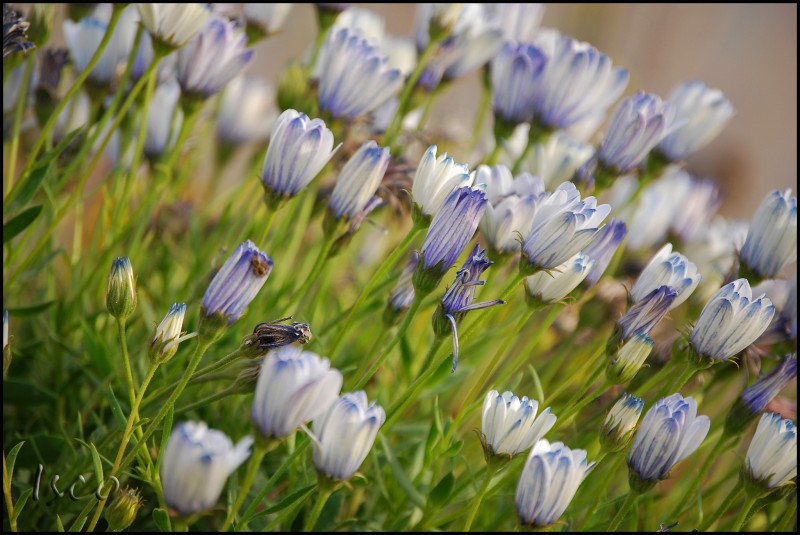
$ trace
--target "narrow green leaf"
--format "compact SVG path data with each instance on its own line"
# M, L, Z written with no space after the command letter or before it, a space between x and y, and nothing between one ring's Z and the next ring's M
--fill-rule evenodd
M413 484L399 464L392 451L387 439L381 434L379 434L380 442L393 473L398 484L406 493L411 501L420 508L424 508L426 500Z
M93 466L97 483L101 485L104 480L104 477L102 464L101 459L99 453L93 443L89 443L90 450L92 456Z
M42 210L42 205L37 205L25 210L3 225L3 244L7 243L23 231L38 217Z
M441 454L445 457L452 457L458 454L463 446L463 441L459 440L460 441L455 442Z
M161 441L155 467L156 471L160 469L161 464L166 445L170 435L173 423L174 411L174 406L171 406L163 421Z
M171 532L172 530L171 524L168 512L164 509L160 508L155 508L152 513L152 517L159 531L164 532Z
M248 520L247 521L248 523L256 518L279 512L299 501L304 499L317 488L317 484L312 484L296 491L282 500L277 504L258 513Z
M533 381L534 391L535 396L539 403L543 403L545 398L541 381L537 371L535 367L531 364L529 364L529 369L531 373Z
M439 398L437 395L434 400L434 424L437 431L440 436L442 436L443 430L440 412L439 405Z
M19 308L8 308L9 315L15 317L21 317L32 316L41 313L55 303L55 301L50 301L29 307Z
M127 420L117 399L115 395L111 386L109 386L107 392L112 413L115 419L120 426L121 430L125 428Z
M447 500L451 494L454 486L455 478L452 473L449 473L443 477L435 487L431 490L429 498L432 504L440 508Z
M27 181L23 185L19 191L12 200L13 204L10 204L9 207L24 207L35 195L50 170L50 162L46 162L44 165L40 165L32 170Z
M59 515L57 513L56 518L56 522L57 532L65 532L65 529Z
M24 445L25 441L22 441L14 446L11 450L6 458L7 469L9 481L14 478L13 477L14 468L17 456L22 446Z
M22 494L19 498L14 506L14 511L10 516L10 520L13 524L20 515L28 500L33 492L33 488L27 488Z

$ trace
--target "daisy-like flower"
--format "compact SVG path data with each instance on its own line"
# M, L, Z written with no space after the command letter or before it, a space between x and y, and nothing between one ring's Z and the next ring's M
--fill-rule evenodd
M600 444L606 451L613 452L620 451L626 447L635 432L638 421L644 407L644 402L636 396L626 393L610 409L602 425L600 433Z
M444 152L437 159L437 145L430 145L418 164L412 185L412 195L417 212L424 216L431 217L438 213L450 194L458 188L472 185L473 181L467 165L457 163Z
M143 24L154 40L161 45L171 49L179 48L191 39L201 28L211 14L206 4L198 3L181 4L177 3L138 3L137 7Z
M797 474L797 429L790 419L782 419L779 414L769 413L764 413L761 418L746 455L744 474L747 482L751 485L759 487L762 492L769 491L789 483Z
M733 435L743 431L747 424L766 409L767 405L777 396L779 392L797 376L797 358L790 354L785 356L776 368L771 372L761 376L751 385L742 392L735 402L725 421L725 429L728 434Z
M526 278L524 282L528 297L528 302L533 306L542 306L551 304L561 301L581 283L589 273L593 265L593 260L582 253L578 253L563 264L547 272L538 272Z
M740 260L745 271L761 278L775 277L787 264L796 259L797 253L797 197L791 195L791 189L781 191L776 190L769 193L759 206L753 218L747 237L740 253Z
M549 406L538 414L539 403L524 396L520 399L508 390L501 395L495 390L491 390L486 396L483 404L481 434L481 441L487 458L498 456L506 456L510 458L529 449L535 444L552 428L556 421L556 416L551 414Z
M677 252L672 253L672 244L666 243L643 270L630 291L630 296L634 303L639 301L656 289L662 286L667 286L676 290L677 296L671 305L671 309L676 307L685 301L689 297L700 282L701 276L698 272L695 264L691 262L683 255Z

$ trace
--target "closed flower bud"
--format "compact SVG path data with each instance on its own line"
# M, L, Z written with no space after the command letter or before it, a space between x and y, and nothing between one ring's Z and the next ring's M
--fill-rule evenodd
M322 414L337 398L342 384L342 374L337 370L331 368L329 360L320 358L317 354L306 351L297 346L292 345L275 349L269 353L262 364L255 390L251 416L254 425L258 430L262 437L269 439L286 437L294 432L298 427Z
M238 247L218 270L205 293L202 302L201 322L199 330L203 335L203 322L207 321L210 331L216 331L237 320L257 294L266 281L272 269L273 264L272 259L259 250L251 241L247 240Z
M672 161L684 160L690 155L706 145L718 135L735 113L731 104L720 90L708 88L702 81L690 81L682 84L674 89L668 100L676 109L675 123L679 126L661 141L658 147L659 151Z
M189 3L185 4L173 3L139 3L137 5L142 23L155 41L161 46L171 49L179 48L191 39L201 28L211 14L210 10L203 3Z
M606 416L600 431L600 443L603 449L609 452L618 452L625 448L633 436L640 416L644 406L644 402L636 396L625 393L612 407Z
M186 516L212 508L216 503L229 475L237 469L249 456L253 438L249 436L242 439L234 446L230 438L224 432L208 428L205 422L190 422L179 423L172 431L165 447L160 468L160 476L166 504L181 515Z
M496 120L508 127L529 121L533 118L534 104L536 96L536 82L544 70L547 59L541 50L530 44L518 44L514 42L506 42L502 49L491 61L491 81L494 98L493 103L493 109Z
M118 320L123 321L129 317L136 307L136 286L131 263L128 257L118 257L113 263L108 279L106 299L106 303L109 313Z
M585 450L576 449L572 450L560 442L550 443L544 439L537 442L532 449L521 474L516 492L516 510L523 526L538 527L545 527L557 521L565 511L583 480L594 467L595 463L587 463Z
M755 494L762 494L787 484L797 476L797 427L788 419L782 419L779 414L769 413L764 413L761 418L747 452L743 473L748 493Z
M413 274L419 262L420 257L418 252L414 251L403 269L395 287L391 294L385 310L383 316L384 323L388 326L396 325L403 314L409 309L413 302L415 294L413 283Z
M440 210L434 216L421 249L422 262L417 266L413 279L415 290L425 295L436 288L444 275L454 264L474 234L487 203L484 191L461 187L451 193Z
M740 260L744 269L739 271L756 276L748 278L774 278L787 264L796 259L797 253L797 197L791 195L791 189L780 192L776 190L769 193L759 206L754 216L745 241L740 253Z
M155 362L165 362L171 358L177 351L179 343L195 335L183 336L182 326L186 309L186 304L180 303L174 303L161 323L157 326L150 345L150 359Z
M617 219L613 219L606 225L599 230L593 242L582 251L582 252L594 262L585 280L590 287L595 285L604 274L614 255L618 247L627 234L627 228L624 222Z
M321 119L311 119L305 114L289 109L282 113L273 127L263 166L261 178L265 191L265 196L268 206L275 208L288 199L295 196L311 182L328 162L338 148L333 148L334 139L332 133Z
M371 449L378 431L386 419L385 410L374 402L368 404L367 396L364 391L344 394L334 401L325 412L314 419L312 439L314 446L313 462L317 470L335 480L347 480L358 470Z
M600 224L610 212L610 205L597 206L595 197L588 197L582 200L578 191L572 183L563 183L552 194L537 205L530 232L524 239L522 247L523 254L520 263L520 271L525 275L531 275L538 271L552 269L562 264L591 243L598 231Z
M345 165L340 172L329 202L329 207L337 220L343 218L350 220L356 217L365 207L377 190L386 171L390 160L390 152L388 147L379 147L375 141L369 140L362 145Z
M497 456L504 456L510 458L529 449L535 444L552 428L556 421L556 416L551 414L549 406L538 415L539 403L535 400L530 400L525 396L520 399L508 390L501 395L495 390L491 390L484 399L482 414L481 441L487 461Z
M759 414L765 410L767 406L780 391L797 376L797 358L792 355L785 355L777 367L771 372L762 376L742 392L735 402L725 421L725 429L728 434L736 434L744 430L747 424Z
M775 309L770 300L763 295L753 299L750 285L746 279L739 279L721 288L711 297L702 310L690 337L691 346L696 355L702 358L709 358L717 360L726 360L736 355L745 349L763 333L771 322Z
M627 383L633 379L641 368L653 349L654 343L652 339L645 333L640 332L636 334L626 342L616 352L608 363L606 370L606 376L609 382L613 384L623 384Z
M538 272L526 278L524 282L527 293L528 306L544 306L561 301L581 283L591 270L593 262L590 258L582 253L578 253L562 265L545 272Z
M643 299L654 290L662 286L667 286L676 290L677 295L670 306L670 310L684 302L691 294L700 282L701 276L698 272L695 264L691 262L683 255L672 251L672 244L666 243L642 271L636 282L630 290L630 297L633 302L637 302Z
M412 186L412 195L416 212L429 218L438 213L452 192L461 187L472 186L473 182L467 165L457 163L444 152L437 158L437 145L431 145L424 154L416 170Z
M126 487L126 489L117 492L114 498L105 510L105 518L108 523L108 531L118 532L127 529L133 522L144 500L142 498L139 490L131 487Z
M706 416L697 416L697 402L691 397L683 398L680 394L676 393L658 401L648 410L635 437L626 462L630 470L630 479L631 489L638 493L644 492L661 480L667 478L672 468L692 453L701 445L709 430L711 420Z
M457 327L467 312L490 307L499 304L504 304L504 301L497 299L485 302L474 303L475 291L476 287L486 283L480 279L481 274L493 264L486 256L484 251L476 244L472 252L468 257L463 266L456 274L455 281L445 292L438 308L433 317L433 329L435 336L442 337L451 334L453 339L453 363L452 372L456 369L459 353Z
M677 296L676 290L667 286L662 286L648 293L643 299L633 304L625 315L616 322L616 327L621 334L622 340L627 341L639 334L648 334L666 315Z
M245 48L246 36L238 30L234 22L213 15L195 36L178 53L177 78L185 95L205 99L219 92L239 73L252 58L254 50Z

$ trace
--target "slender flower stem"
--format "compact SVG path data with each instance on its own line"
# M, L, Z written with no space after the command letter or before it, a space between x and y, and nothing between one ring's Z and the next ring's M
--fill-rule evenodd
M637 397L649 391L658 384L664 384L665 379L672 374L675 363L673 358L671 359L655 374L648 379L644 384L637 388Z
M423 363L418 373L419 374L423 373L426 369L430 367L438 351L441 347L446 337L436 337L435 341L431 345Z
M387 418L381 429L382 433L387 433L389 428L394 422L396 418L412 399L417 392L422 388L444 363L450 360L449 354L445 359L436 364L432 365L413 381L411 385L404 391L392 405L387 412Z
M709 471L715 460L717 460L720 453L726 449L726 446L730 446L731 442L727 441L730 437L723 432L707 457L703 465L696 475L693 479L682 499L673 509L667 518L678 518L686 505L695 494L700 483Z
M605 351L605 347L601 347L588 359L587 359L582 367L572 375L571 379L580 380L584 373L589 370L592 364L599 358L601 358ZM563 380L560 384L550 395L549 398L551 402L556 400L560 394L572 386L573 381L567 380Z
M429 119L435 102L437 98L441 92L441 87L429 92L426 96L422 114L417 125L416 130L418 132L422 132Z
M490 483L496 471L496 467L492 463L488 463L486 473L483 482L474 499L462 531L465 532L469 532L480 505L488 489Z
M750 511L757 500L757 498L753 496L747 495L746 500L744 506L740 510L739 514L734 522L733 531L737 532L741 532L745 525L747 520L748 520Z
M132 408L134 406L136 398L135 384L133 377L127 345L126 334L126 322L123 318L117 320L118 331L122 353L126 384L130 403Z
M10 151L8 159L8 171L5 180L5 190L7 193L11 189L17 164L17 155L19 147L20 133L23 114L26 106L28 89L34 62L34 55L30 54L26 60L22 82L21 82L19 95L14 112L14 118ZM8 195L7 199L12 198Z
M387 345L381 353L373 362L365 372L362 368L368 361L365 360L362 366L354 376L359 378L357 382L352 386L351 390L357 390L362 388L372 377L378 368L384 361L391 351L403 337L408 329L422 302L424 296L417 292L411 306L407 312L405 317L392 340Z
M312 532L326 503L335 490L335 487L327 485L318 485L319 492L319 496L313 508L306 519L303 532Z
M798 502L795 495L795 498L789 500L789 504L786 511L779 518L778 526L772 531L781 532L786 532L791 531L791 526L793 521L796 520L796 515Z
M621 523L628 514L634 503L639 495L630 490L623 503L620 507L606 530L608 532L616 532L618 529Z
M501 142L497 139L495 139L494 147L491 153L485 158L484 163L489 166L496 164L502 150Z
M305 304L306 296L314 282L316 282L319 274L328 258L328 254L332 248L335 238L334 233L326 233L314 264L309 272L302 285L296 291L292 292L292 296L289 301L281 316L285 316L293 306L296 310L299 305Z
M334 340L330 347L329 354L332 361L339 346L347 332L356 314L366 299L371 293L376 283L380 282L406 251L409 245L418 234L424 229L423 225L415 224L406 235L402 241L397 245L389 256L379 267L365 285L349 312L344 324L339 327L337 336Z
M673 392L679 392L692 378L696 374L698 370L689 364L686 369L683 370L681 374L675 382L669 383L668 387L666 382L665 385L658 394L657 399L660 399Z
M559 415L559 423L566 423L570 417L576 414L598 396L588 394L589 390L596 379L602 374L604 367L604 362L601 360L596 366L592 373L586 381L584 388L579 390L566 404L566 409L563 413ZM604 386L601 386L600 390L601 392L608 383L604 380Z
M127 200L135 180L143 152L147 131L149 109L153 96L157 79L158 78L156 69L148 72L149 73L143 101L140 113L140 121L139 130L132 158L131 167L125 181L121 205L123 209L127 207ZM124 150L121 146L120 155L124 154Z
M97 48L89 62L84 69L76 78L64 97L58 104L50 116L47 122L43 128L34 147L28 156L28 160L20 176L25 177L29 172L34 164L37 160L36 156L43 147L45 142L49 137L62 111L78 92L98 62L115 32L116 27L123 10L119 8L114 8L105 32ZM22 183L20 180L15 186L7 198L12 198Z
M277 210L267 208L268 212L266 218L264 222L260 236L257 242L256 242L261 249L266 249L266 242L269 230L272 224L275 214Z
M244 501L254 481L255 477L264 458L268 451L268 448L256 441L248 466L245 478L241 486L236 500L230 510L224 523L220 529L221 533L228 531Z
M596 486L592 487L600 490L600 492L605 492L608 488L610 482L614 475L618 473L616 466L618 463L618 459L625 458L622 456L615 456L605 463L607 469L601 481ZM578 525L574 526L573 531L577 532L581 532L585 524L588 520L592 518L600 504L600 496L595 496L590 502L590 507L588 511L583 517ZM606 459L609 453L604 453L602 458L597 460L593 472L597 472L597 467L600 465L602 460Z
M743 486L737 482L736 486L731 491L720 506L715 509L713 514L707 518L699 529L699 531L704 532L711 528L723 515L732 505L734 501L738 498L743 491Z

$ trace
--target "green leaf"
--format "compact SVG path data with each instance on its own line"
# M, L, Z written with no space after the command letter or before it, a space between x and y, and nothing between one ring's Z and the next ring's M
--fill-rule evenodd
M156 470L159 470L162 462L164 452L166 448L166 444L169 438L173 424L174 410L174 406L171 406L168 411L163 421L162 428L162 433L160 445L155 467Z
M30 269L19 275L18 282L21 283L26 282L34 277L50 263L55 258L66 251L62 248L59 248L49 253L37 264Z
M23 207L33 198L50 169L50 162L47 162L43 165L39 165L32 170L27 180L12 200L13 204L9 204L9 207Z
M387 439L381 434L379 434L380 442L393 473L398 484L406 493L410 500L416 505L421 508L425 508L425 499L413 484L402 468L399 464L390 447Z
M56 518L56 522L57 532L65 532L65 529L59 515L57 513Z
M160 508L155 508L152 513L152 517L159 531L164 532L171 532L172 530L171 524L168 512L164 509Z
M100 485L104 481L104 477L101 458L96 448L93 443L89 443L91 453L96 480Z
M256 518L279 512L289 507L295 503L306 498L310 494L317 488L317 484L312 484L296 491L285 498L275 505L262 511L257 513L247 520L248 523Z
M44 303L43 303L29 307L19 308L9 308L8 311L10 316L17 317L22 317L33 316L38 314L44 311L56 302L54 301L49 301Z
M540 403L544 403L544 394L543 389L540 378L536 369L532 364L529 364L529 369L531 373L533 381L534 391L536 398Z
M15 504L13 513L10 516L10 522L15 523L33 492L33 488L32 487L25 490Z
M452 473L449 473L443 477L435 487L431 490L429 498L432 504L440 508L447 500L451 494L454 486L455 478Z
M113 388L109 385L107 393L112 413L115 419L120 426L121 429L124 429L127 423L127 420L117 399L114 393Z
M447 457L452 457L458 454L463 446L463 441L460 440L455 442L442 453L442 456Z
M6 462L9 482L13 477L14 468L17 456L22 446L24 445L25 441L22 441L14 446L11 450L6 458Z
M23 231L38 217L42 210L42 205L37 205L25 210L3 225L3 244L7 243Z

